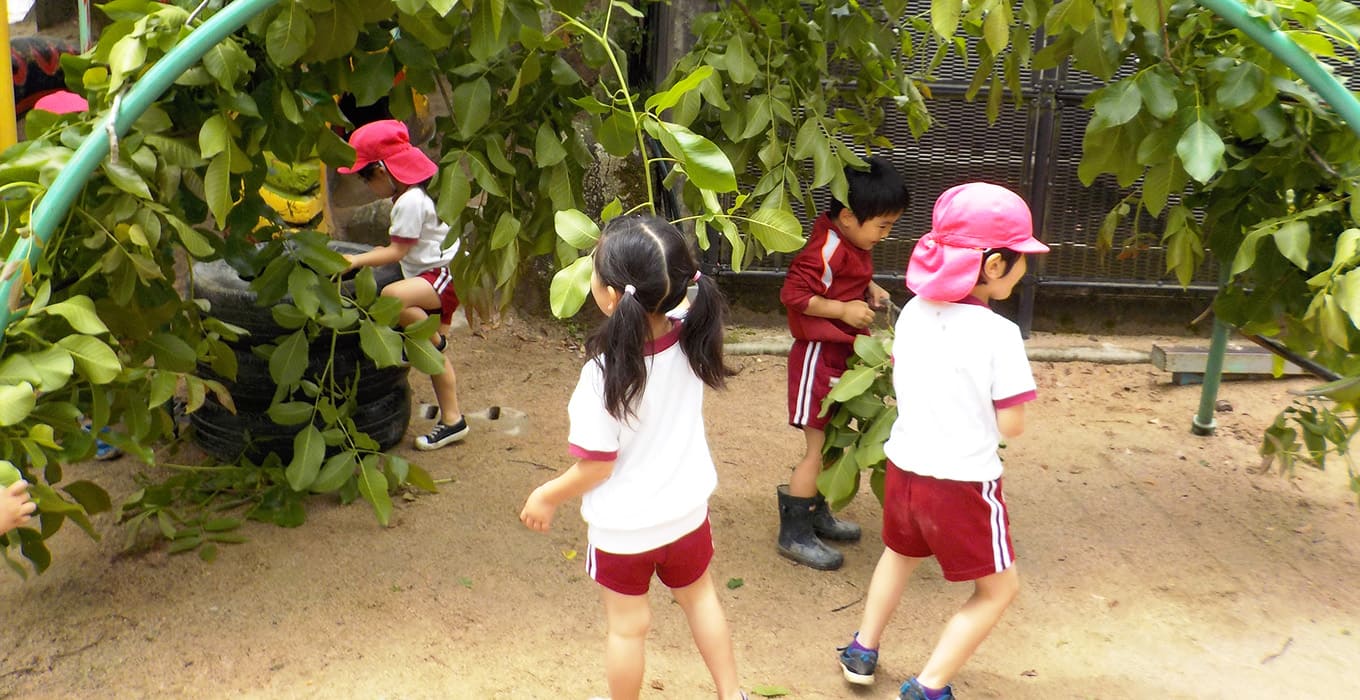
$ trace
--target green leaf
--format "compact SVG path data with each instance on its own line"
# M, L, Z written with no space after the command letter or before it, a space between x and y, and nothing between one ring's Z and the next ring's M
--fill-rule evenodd
M1171 186L1172 175L1177 163L1173 160L1167 160L1153 166L1146 171L1143 182L1143 204L1149 213L1155 217L1160 215L1168 200Z
M313 40L315 29L312 18L305 10L300 2L286 2L281 11L269 25L265 37L267 53L276 65L287 68L297 63Z
M184 339L165 331L155 334L147 341L147 345L152 349L156 367L165 370L173 372L193 372L198 354Z
M550 286L550 309L556 318L567 318L577 314L590 291L590 282L593 271L593 258L587 255L579 258L555 274Z
M1171 78L1165 75L1160 70L1148 70L1138 75L1136 83L1143 102L1148 112L1158 119L1167 120L1174 116L1178 108L1178 101L1176 95L1177 83Z
M1274 240L1281 254L1301 270L1307 271L1308 266L1308 251L1310 240L1310 227L1306 220L1295 220L1284 224L1274 232Z
M859 473L856 450L853 446L846 448L839 458L828 468L824 469L817 478L818 491L823 494L832 508L837 508L852 500L859 483Z
M425 470L418 466L413 464L407 464L407 480L409 484L428 493L438 493L438 489L434 481L429 474ZM389 455L389 460L395 462L403 459L395 455Z
M355 276L355 300L360 306L365 307L371 306L377 298L378 293L374 268L365 265Z
M676 105L684 95L697 88L714 72L712 67L708 65L701 65L671 87L663 92L655 94L648 98L644 106L648 111L658 114Z
M218 227L226 228L226 220L231 208L233 201L231 192L230 159L229 153L223 153L214 157L209 164L204 175L203 184L206 201Z
M294 387L301 378L309 362L309 348L305 331L299 330L287 336L278 346L270 357L269 364L270 375L279 387Z
M569 209L556 212L554 216L554 225L557 235L568 244L579 250L587 250L594 247L599 238L600 231L597 225L583 213L575 209Z
M738 85L746 85L752 82L757 74L757 66L747 50L743 34L739 32L734 32L729 40L725 55L726 59L728 76L732 82Z
M314 406L308 403L297 401L273 403L267 410L267 414L272 421L279 425L299 425L306 422L312 418L314 411Z
M1352 325L1360 330L1360 268L1355 268L1336 280L1333 290L1333 295L1336 299L1339 306L1349 317Z
M407 358L416 369L428 375L435 375L443 372L445 359L443 355L436 350L427 335L419 337L412 337L408 335L403 338L403 345ZM430 319L437 320L437 316Z
M962 0L931 0L930 16L933 29L937 34L946 39L953 37L958 26L962 8Z
M368 454L361 462L358 483L360 493L372 506L380 524L384 526L388 525L392 508L392 504L388 491L389 485L385 476L377 467L377 456Z
M549 167L561 162L568 154L562 144L562 140L551 125L546 121L541 123L536 133L534 154L536 164L540 167Z
M29 382L40 391L53 391L65 385L74 372L74 363L69 352L60 347L51 347L35 353L7 355L0 363L0 384L17 384L23 381Z
M56 344L68 352L83 375L93 384L107 384L117 378L122 369L122 365L114 351L105 343L94 337L82 335L73 335L59 339Z
M296 493L308 490L317 478L325 452L325 442L320 430L314 425L308 424L294 438L294 455L292 461L285 470L285 475L290 486Z
M151 200L152 196L148 186L135 169L121 162L115 162L108 160L103 163L104 170L110 181L119 189L145 200Z
M475 134L489 121L491 90L489 82L483 77L472 81L463 83L454 89L452 96L452 107L460 136L466 140Z
M497 250L501 249L513 242L520 229L520 221L508 212L503 212L498 219L491 238L491 250Z
M1263 88L1265 80L1265 73L1260 67L1250 61L1245 61L1235 66L1224 75L1223 79L1216 92L1216 98L1222 107L1226 109L1235 109L1243 106L1253 101Z
M361 348L366 356L370 358L379 368L395 366L401 362L402 340L401 334L389 327L366 319L360 321L359 332Z
M461 159L457 164L441 168L440 187L437 208L437 212L443 221L456 221L462 214L471 196L471 185Z
M113 507L108 493L101 487L91 481L79 480L62 486L62 490L71 496L73 500L83 508L85 512L91 515L110 511Z
M93 303L87 296L81 295L53 304L42 309L42 313L63 317L75 331L89 335L108 333L109 330L98 316Z
M1062 33L1063 28L1069 28L1083 34L1095 19L1096 14L1092 0L1065 0L1052 6L1045 20L1045 27L1049 33L1056 35Z
M1177 143L1176 151L1182 162L1187 173L1200 183L1207 183L1220 169L1225 148L1222 140L1212 127L1202 121L1196 121L1181 137Z
M738 578L730 578L726 583L726 588L730 590L735 590L742 587L744 584L744 579Z
M1095 111L1098 116L1110 125L1118 125L1126 123L1136 117L1140 111L1143 99L1142 94L1135 83L1130 80L1124 80L1109 87L1102 91L1100 99L1095 103Z
M110 77L108 90L113 91L118 90L129 75L141 70L145 65L147 54L143 38L140 33L133 33L125 36L117 41L110 50L108 57Z
M1249 269L1254 265L1259 242L1267 236L1274 233L1274 224L1258 227L1249 231L1239 246L1230 271L1231 276L1235 276Z
M827 395L831 400L837 402L844 402L863 393L872 385L876 377L876 372L872 367L862 366L844 372Z
M671 139L661 139L673 156L681 162L687 175L697 187L718 192L726 192L735 191L737 187L735 173L731 163L721 149L711 141L678 124L661 121L657 124L663 132L670 135ZM672 150L671 142L675 144L677 150Z
M1002 4L994 5L987 15L983 23L983 34L985 42L993 55L1000 55L1009 42L1010 4Z
M349 451L344 451L330 457L325 463L311 486L311 490L318 493L332 493L340 489L355 473L356 459L356 453Z
M854 342L854 353L868 365L873 366L882 366L889 361L888 351L883 341L873 335L858 335Z
M623 111L615 111L607 118L602 121L595 134L596 138L609 154L618 157L624 157L633 153L637 145L635 123L631 115Z
M36 404L36 394L33 385L27 382L21 382L14 385L0 385L0 426L16 425L28 418Z
M802 227L796 216L790 210L779 208L762 208L753 213L750 219L752 235L768 250L774 252L792 252L801 249L805 242L802 233Z

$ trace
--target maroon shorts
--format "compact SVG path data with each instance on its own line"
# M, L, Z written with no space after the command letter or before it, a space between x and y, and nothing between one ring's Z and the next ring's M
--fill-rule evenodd
M902 556L922 558L932 556L938 560L944 576L948 581L969 581L1004 571L1014 563L1007 510L1004 501L1000 479L986 482L972 482L935 479L902 470L889 461L886 470L882 535L885 546Z
M439 268L425 271L418 276L430 283L440 301L440 306L438 310L440 314L441 324L448 325L452 320L453 314L461 304L454 289L452 273L446 268ZM431 311L436 309L426 309Z
M788 365L788 392L789 424L795 427L822 429L829 422L830 412L821 416L822 402L834 384L845 371L848 359L853 352L853 345L847 343L795 340L789 354Z
M695 530L673 542L650 551L633 554L615 554L596 549L593 545L589 546L586 563L588 574L602 586L623 595L646 595L653 573L670 589L682 588L695 582L706 572L714 552L709 520L705 518L704 522Z

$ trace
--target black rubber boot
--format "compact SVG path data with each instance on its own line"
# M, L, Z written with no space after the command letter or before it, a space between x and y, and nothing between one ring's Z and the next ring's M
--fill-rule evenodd
M778 550L780 554L794 561L818 570L836 570L843 564L843 555L823 543L814 532L813 519L814 498L799 498L789 495L787 485L779 485L777 491L780 520L780 529L778 539Z
M815 534L822 539L833 541L856 542L861 538L861 529L859 525L848 521L836 519L824 497L819 493L814 499L812 522Z

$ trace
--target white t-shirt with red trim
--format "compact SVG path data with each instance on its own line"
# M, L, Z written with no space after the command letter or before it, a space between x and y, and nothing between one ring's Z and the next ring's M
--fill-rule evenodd
M425 190L419 187L409 187L394 200L390 215L389 239L395 242L405 243L413 246L399 262L405 279L415 277L428 270L447 267L453 260L460 246L456 240L448 248L444 248L444 241L450 227L439 218L434 202Z
M960 481L986 482L1000 478L1003 468L997 449L1001 441L995 411L1036 399L1036 387L1018 326L972 297L959 302L934 302L916 296L904 306L896 325L893 346L893 382L899 414L883 450L898 468L928 477Z
M581 515L588 525L589 542L598 549L617 554L641 553L669 544L699 527L707 516L708 500L717 483L715 466L707 443L702 412L705 385L693 372L679 342L679 322L669 333L647 345L647 382L636 405L636 414L621 422L605 410L603 370L596 361L586 362L568 406L570 421L569 442L571 454L580 459L615 461L613 472L607 480L583 496Z

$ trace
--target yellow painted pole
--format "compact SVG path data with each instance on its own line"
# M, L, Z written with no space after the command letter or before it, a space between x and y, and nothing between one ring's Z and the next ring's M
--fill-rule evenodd
M0 151L17 143L16 110L14 100L13 70L11 63L7 0L0 0L0 15L5 16L5 22L0 24L0 46L4 47L0 55Z

